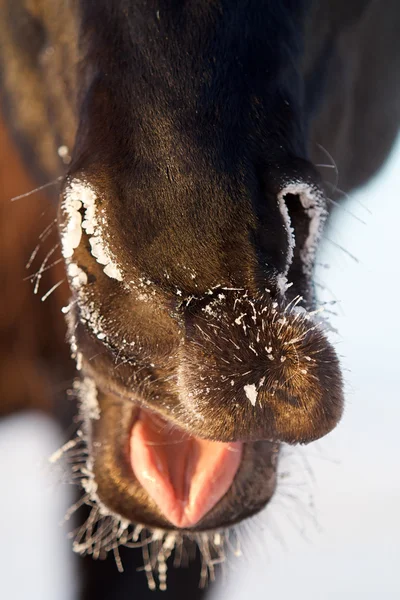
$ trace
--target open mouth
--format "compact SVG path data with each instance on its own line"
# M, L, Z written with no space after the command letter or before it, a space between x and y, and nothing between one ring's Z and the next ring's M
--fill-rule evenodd
M97 336L71 311L72 344L79 358L79 365L96 390L96 411L88 400L82 397L80 411L87 428L91 473L95 494L90 497L95 503L98 499L106 512L126 521L164 530L207 531L229 526L261 510L274 494L279 443L307 443L329 432L340 418L342 406L341 378L335 353L323 333L308 316L301 313L278 311L273 302L265 299L251 300L233 295L229 300L224 295L225 311L218 318L218 339L215 339L213 316L201 320L200 335L195 326L187 327L184 342L178 339L176 349L172 341L164 364L150 363L143 350L129 360L119 357L118 344ZM243 329L248 343L240 345ZM159 349L157 338L151 348ZM219 340L233 341L224 346Z
M156 504L166 519L178 528L190 528L196 525L226 493L232 484L240 465L243 445L241 442L220 442L207 440L191 435L172 425L154 413L141 409L131 431L130 440L130 459L133 472L137 479Z
M152 408L106 390L88 374L77 387L80 400L80 413L85 425L85 434L88 445L89 460L84 470L84 478L90 477L91 484L83 486L89 497L90 505L98 505L101 514L113 516L119 522L137 524L152 529L191 533L214 530L229 526L258 511L269 499L274 492L278 445L271 442L219 441L205 438L188 430ZM87 384L88 380L96 391L96 399L88 401ZM263 475L257 484L253 481L255 472Z

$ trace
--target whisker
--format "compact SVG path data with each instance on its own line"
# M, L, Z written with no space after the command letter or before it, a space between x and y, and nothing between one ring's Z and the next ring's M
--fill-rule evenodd
M328 291L334 299L329 303L336 304L341 311L344 317L345 314L342 307L341 301L335 294L330 287L329 287L323 282L314 276L314 284L321 289L324 290ZM325 303L319 303L321 304L325 304L329 302L323 302Z
M49 259L55 251L59 248L61 244L57 243L47 254L43 261L39 270L36 275L36 281L34 289L34 294L37 294L44 269Z
M38 243L31 254L29 259L25 266L26 269L29 269L33 262L40 248L41 244L41 243L42 242Z
M333 240L329 238L325 237L324 239L329 242L333 245L341 250L346 254L358 264L360 264L360 260L357 257L347 250L342 246Z
M39 236L39 239L43 241L44 241L51 230L57 222L57 219L53 219L49 225L47 226L46 227Z
M333 198L326 197L326 199L334 205L342 210L364 225L368 224L362 219L349 210L344 206L340 203L332 199Z
M30 191L11 198L10 197L10 202L13 202L30 196L38 192L57 184L59 182L65 178L61 176L56 179L43 185L36 188Z
M50 224L45 227L45 228L39 236L39 242L36 246L31 254L29 259L25 267L27 269L29 269L33 262L36 256L41 245L47 238L50 234L56 222L55 218Z
M321 144L317 143L316 145L320 148L331 162L333 168L335 172L335 183L333 187L334 191L336 190L338 185L339 179L339 173L337 165L335 161L332 156L327 149L322 146Z
M303 300L303 296L299 295L297 295L287 304L283 312L284 313L286 313L289 309L292 310L297 306L297 304Z
M65 259L61 258L55 261L42 270L42 274L43 273L49 270L53 267L65 261L63 260ZM37 275L36 273L33 274L28 276L24 278L23 277L23 281L27 281L29 280L31 281L35 279Z
M112 549L117 569L119 573L123 573L124 571L123 565L122 562L118 548L118 540Z
M43 302L59 287L67 280L64 277L63 279L59 281L59 282L52 286L48 292L42 296L41 301Z
M345 198L350 202L355 202L369 214L371 215L374 213L358 199L354 196L351 195L347 193L343 190L338 187L336 187L335 192L337 192ZM323 183L325 183L333 188L333 184L330 182L326 181Z

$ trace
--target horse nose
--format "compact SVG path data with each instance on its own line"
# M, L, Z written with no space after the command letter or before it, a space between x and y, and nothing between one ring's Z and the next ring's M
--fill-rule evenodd
M182 348L178 385L182 404L191 421L192 426L199 435L224 441L247 440L271 440L292 443L307 443L323 436L334 428L341 416L343 404L342 378L336 354L323 331L307 312L285 310L269 298L255 299L234 292L221 300L213 301L188 318L185 343Z

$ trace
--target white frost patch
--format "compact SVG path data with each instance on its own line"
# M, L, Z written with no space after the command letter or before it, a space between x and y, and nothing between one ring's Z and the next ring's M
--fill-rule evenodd
M286 230L288 242L288 248L287 263L285 268L284 275L287 275L288 271L293 260L295 244L295 239L294 230L292 226L290 217L288 209L285 200L284 196L289 193L286 187L278 194L278 202L280 211L283 218L284 224Z
M284 197L285 194L293 194L298 196L303 207L310 221L308 236L303 247L300 251L300 254L306 274L311 274L313 263L319 240L322 234L323 226L328 214L326 208L322 192L317 188L300 181L301 182L293 182L285 186L281 192L280 196Z
M287 289L293 284L289 283L288 283L286 275L282 273L281 273L276 276L276 283L278 290L283 297L285 296Z
M71 198L65 198L62 204L64 210L66 214L67 220L66 225L61 233L61 241L62 253L64 258L72 258L74 251L79 245L82 235L82 219L80 211L82 205L81 200L69 197Z
M104 318L100 314L93 301L91 301L81 296L81 299L79 303L80 316L83 321L87 323L90 329L99 340L104 340L108 338L104 330Z
M97 395L97 389L94 380L86 375L85 377L74 382L74 389L77 391L80 402L80 414L86 419L100 419L100 410Z
M67 267L67 271L71 286L76 289L81 287L82 285L86 285L88 281L87 275L77 264L70 262Z
M95 257L97 262L102 265L107 265L109 261L109 258L105 250L101 239L97 236L93 236L89 238L89 242L91 249L91 254Z
M82 229L90 236L89 241L91 248L91 252L98 263L104 266L103 272L111 278L122 281L122 274L113 254L104 237L103 230L103 226L107 224L105 216L99 218L96 208L96 194L92 186L80 180L76 179L70 182L66 190L62 204L62 207L67 216L67 223L61 235L62 243L62 251L64 258L72 258L75 249L81 241ZM85 212L83 222L80 211L83 206Z
M302 261L304 273L311 276L316 251L322 232L324 223L327 217L327 212L321 190L301 181L289 183L282 189L278 196L279 209L282 215L287 233L289 247L287 261L284 272L277 276L277 284L279 291L283 296L286 292L288 285L286 277L293 259L295 246L296 242L290 216L285 201L285 195L290 194L297 195L309 219L309 231L303 247L300 250L300 256Z
M246 396L252 405L253 406L255 406L257 400L258 392L255 384L248 384L250 385L245 385L243 389L246 395Z
M71 289L74 293L74 298L68 306L63 308L62 312L67 316L68 334L71 350L71 355L76 361L78 370L81 370L83 357L78 351L74 333L76 325L74 317L70 313L70 309L76 302L79 307L79 317L82 322L87 323L89 328L99 340L105 340L107 337L104 328L104 320L95 306L95 304L90 298L90 293L85 287L88 282L87 274L74 262L67 260L67 272Z

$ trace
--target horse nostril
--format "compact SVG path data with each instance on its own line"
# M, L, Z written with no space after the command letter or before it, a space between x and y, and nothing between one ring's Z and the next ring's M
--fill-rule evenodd
M221 300L203 308L203 314L191 317L182 351L178 385L182 404L197 432L225 441L239 439L243 440L268 439L292 443L312 441L328 433L337 423L341 415L343 402L341 373L335 352L320 328L305 312L284 309L267 297L254 300L240 292L236 291Z

